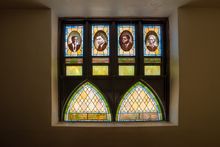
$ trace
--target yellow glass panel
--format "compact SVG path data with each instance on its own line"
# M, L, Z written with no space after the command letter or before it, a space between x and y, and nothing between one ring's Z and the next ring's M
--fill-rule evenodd
M66 66L66 76L82 76L82 66Z
M150 75L151 77L151 75L155 76L160 75L161 70L160 72L160 66L146 66L144 67L145 71L145 75Z
M107 76L108 74L108 66L94 66L92 67L93 73L93 75L96 76Z
M87 118L87 114L69 114L69 120L86 120Z
M106 120L107 118L107 114L88 114L88 119L91 120Z
M134 66L129 66L131 65L126 66L128 65L124 66L125 65L121 66L123 65L119 65L119 76L134 76Z

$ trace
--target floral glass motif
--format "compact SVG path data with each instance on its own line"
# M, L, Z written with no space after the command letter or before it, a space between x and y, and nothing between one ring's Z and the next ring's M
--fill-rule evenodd
M89 82L86 82L75 91L71 96L66 106L64 114L64 121L111 121L111 115L109 107L103 95L94 85Z
M118 38L118 56L135 56L135 48L136 50L135 41L135 25L123 25L121 24L117 26Z
M132 86L125 94L122 99L119 105L116 116L116 121L158 121L163 120L163 117L160 104L159 103L155 94L146 86L142 83L140 82L138 82Z
M65 28L65 56L68 57L82 57L83 55L83 25L67 25Z
M109 56L109 49L110 51L109 46L109 25L107 24L103 25L99 25L93 24L92 27L92 56Z
M156 25L144 25L143 28L143 40L144 52L144 56L161 56L162 54L162 38L161 27Z

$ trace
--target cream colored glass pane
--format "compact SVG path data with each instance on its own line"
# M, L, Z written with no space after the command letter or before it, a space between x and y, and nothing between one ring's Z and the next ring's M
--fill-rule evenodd
M130 66L129 64L129 66L119 65L119 76L134 76L134 66Z
M82 66L66 66L66 76L82 76Z
M93 66L92 69L93 75L96 76L107 76L108 74L108 66Z
M160 66L146 66L144 67L145 71L145 75L149 76L153 75L151 76L156 76L160 75L161 71L160 70Z

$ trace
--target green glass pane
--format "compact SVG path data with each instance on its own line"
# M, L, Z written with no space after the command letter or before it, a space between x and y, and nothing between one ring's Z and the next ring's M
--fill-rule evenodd
M87 82L78 88L79 89L74 90L74 93L70 95L70 98L65 108L64 117L64 121L111 121L111 115L110 110L108 104L103 95L95 86L88 82Z
M66 76L82 76L82 66L66 66Z
M118 63L135 63L135 58L118 58Z
M92 66L92 72L94 76L107 76L108 74L108 66Z
M161 63L161 58L144 58L144 63Z
M82 64L83 63L83 59L81 58L67 58L65 60L67 65L68 64Z
M134 76L134 71L135 67L133 66L128 65L128 66L123 65L119 65L119 76Z
M158 101L158 96L151 90L141 82L138 82L132 86L125 94L122 99L118 107L116 115L116 121L156 121L163 120L163 117L161 109L162 109Z
M160 66L150 66L146 65L148 66L144 66L144 69L145 73L143 73L147 76L159 76L161 72L160 70Z
M109 58L92 58L92 63L109 63Z

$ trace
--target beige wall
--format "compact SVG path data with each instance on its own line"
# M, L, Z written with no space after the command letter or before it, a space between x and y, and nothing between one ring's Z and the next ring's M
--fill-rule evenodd
M50 10L5 10L0 12L1 53L0 54L1 81L0 104L0 130L0 147L19 146L57 146L61 147L70 146L100 146L104 147L109 146L113 147L122 146L137 147L141 146L158 147L162 146L169 147L200 147L204 146L215 147L220 146L219 140L219 135L220 129L219 125L220 117L219 113L220 111L220 99L218 90L220 83L219 77L220 73L220 62L219 60L220 48L218 44L220 31L220 10L214 9L182 8L179 11L180 74L180 116L179 127L157 127L135 128L93 128L51 127L51 60L55 60L51 56L51 39L51 14Z

